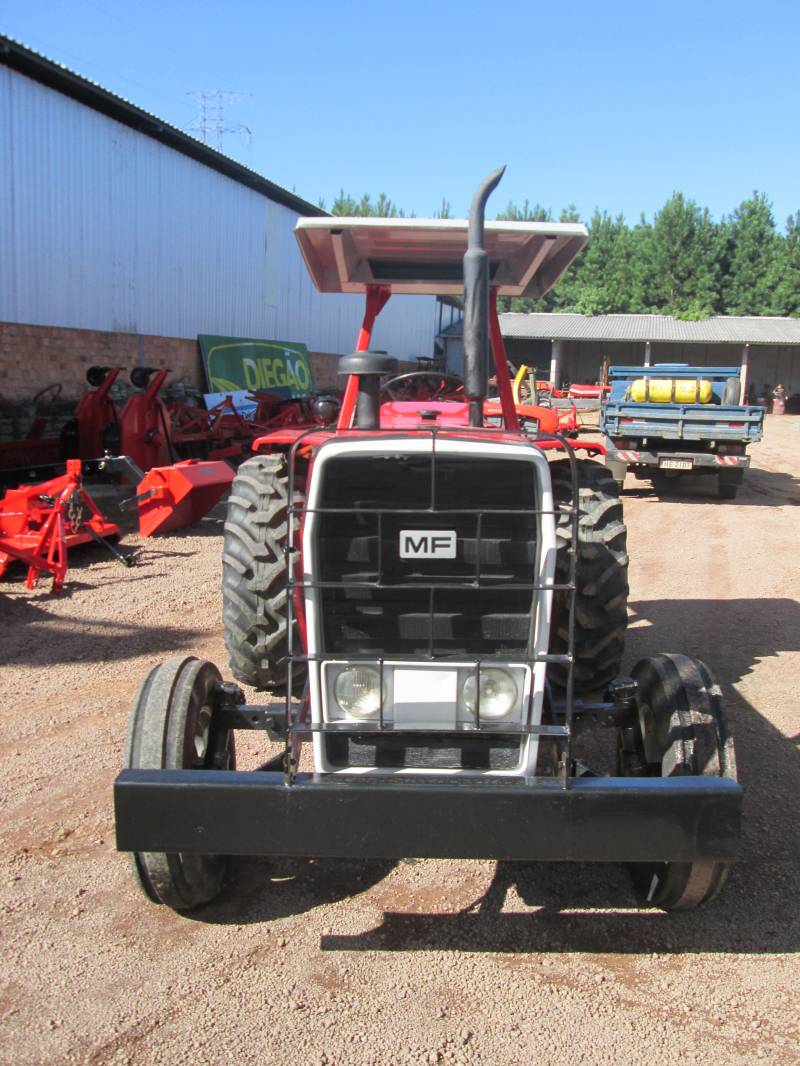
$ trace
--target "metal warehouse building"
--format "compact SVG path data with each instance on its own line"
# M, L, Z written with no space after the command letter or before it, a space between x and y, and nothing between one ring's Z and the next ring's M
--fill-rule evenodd
M786 318L716 316L702 321L684 321L669 316L622 314L590 316L559 313L505 313L498 316L510 361L538 368L538 376L560 384L566 381L585 383L597 381L603 362L622 365L680 362L708 366L743 366L743 394L757 397L781 382L789 395L800 393L800 319ZM460 323L441 333L439 343L445 348L448 367L457 372L464 359Z
M0 36L0 363L0 390L5 400L25 399L43 385L59 380L71 394L81 390L87 364L168 366L194 384L201 384L197 337L198 333L306 343L318 384L334 383L337 356L352 350L364 308L361 297L319 295L308 276L292 232L298 217L324 212L146 112L13 41ZM437 303L434 297L396 297L377 321L374 343L404 361L433 355Z

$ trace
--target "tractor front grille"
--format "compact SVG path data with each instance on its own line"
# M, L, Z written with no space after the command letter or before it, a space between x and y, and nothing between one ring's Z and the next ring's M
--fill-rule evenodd
M472 656L526 655L531 641L535 601L536 548L538 523L534 475L531 464L508 458L484 458L434 453L381 456L343 455L327 461L316 529L315 554L320 588L321 650L324 655L445 658ZM404 531L431 537L440 532L455 540L455 558L401 558L401 535Z
M531 661L537 593L539 515L534 465L525 459L437 453L435 438L429 452L399 451L394 454L342 454L326 459L317 502L305 521L313 520L313 585L317 591L317 658L435 661ZM326 759L332 768L373 767L389 771L412 767L433 770L512 771L519 766L525 734L448 733L401 731L360 732L356 729L325 734ZM400 540L409 534L418 547L440 534L453 549L443 558L402 557Z

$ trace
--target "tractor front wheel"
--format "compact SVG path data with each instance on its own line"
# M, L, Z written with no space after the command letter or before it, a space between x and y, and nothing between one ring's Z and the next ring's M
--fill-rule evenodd
M224 530L223 559L223 607L224 637L232 671L237 680L258 690L285 693L288 682L288 641L287 552L289 533L289 493L285 459L282 455L257 455L240 466L231 488ZM302 687L306 673L304 664L295 664L292 673L292 688ZM300 646L295 621L295 648ZM297 532L299 519L294 515L293 526Z
M221 680L220 673L212 663L191 657L177 656L152 669L140 687L132 707L124 758L125 769L165 770L226 770L235 768L233 733L215 721L213 689ZM153 902L167 905L178 911L190 910L211 900L220 892L227 869L227 858L215 855L187 853L150 853L133 853L134 872L142 892Z
M656 776L669 777L683 775L714 776L737 780L734 746L724 713L720 688L708 667L702 661L678 654L660 654L638 662L632 674L637 681L638 725L621 729L619 734L618 773L623 776ZM727 863L710 861L672 862L631 864L631 874L638 893L649 904L668 910L690 910L714 898L723 886L727 873Z

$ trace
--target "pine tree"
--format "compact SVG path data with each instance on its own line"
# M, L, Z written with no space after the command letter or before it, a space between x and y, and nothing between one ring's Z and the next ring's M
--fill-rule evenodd
M509 201L505 210L497 214L496 219L504 221L552 221L552 213L549 209L538 203L531 205L527 198L520 209L513 201Z
M800 318L800 210L787 219L785 236L779 239L777 253L774 259L772 312L777 315L786 315Z
M655 217L648 246L649 258L648 300L654 311L684 317L707 317L715 310L718 300L719 272L719 249L714 226L707 210L702 211L694 201L685 199L682 193L675 193Z
M341 189L339 195L334 199L331 209L331 215L346 217L404 217L404 212L398 209L394 203L385 193L381 192L374 204L368 193L364 193L359 201Z
M634 277L631 259L631 232L621 215L613 217L596 209L589 224L589 241L576 270L574 280L575 292L570 310L590 315L625 312L631 306Z
M778 249L778 240L770 205L764 193L754 192L750 199L743 201L728 220L728 273L723 285L723 293L725 313L733 315L756 315L769 314L773 304L773 294L770 287L774 279L775 259Z

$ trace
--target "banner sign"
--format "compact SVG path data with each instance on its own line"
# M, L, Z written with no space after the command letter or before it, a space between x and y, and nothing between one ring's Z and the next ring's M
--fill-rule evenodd
M244 390L269 392L286 399L308 396L314 389L306 345L301 343L244 339L199 334L198 339L203 360L209 392L226 394Z

